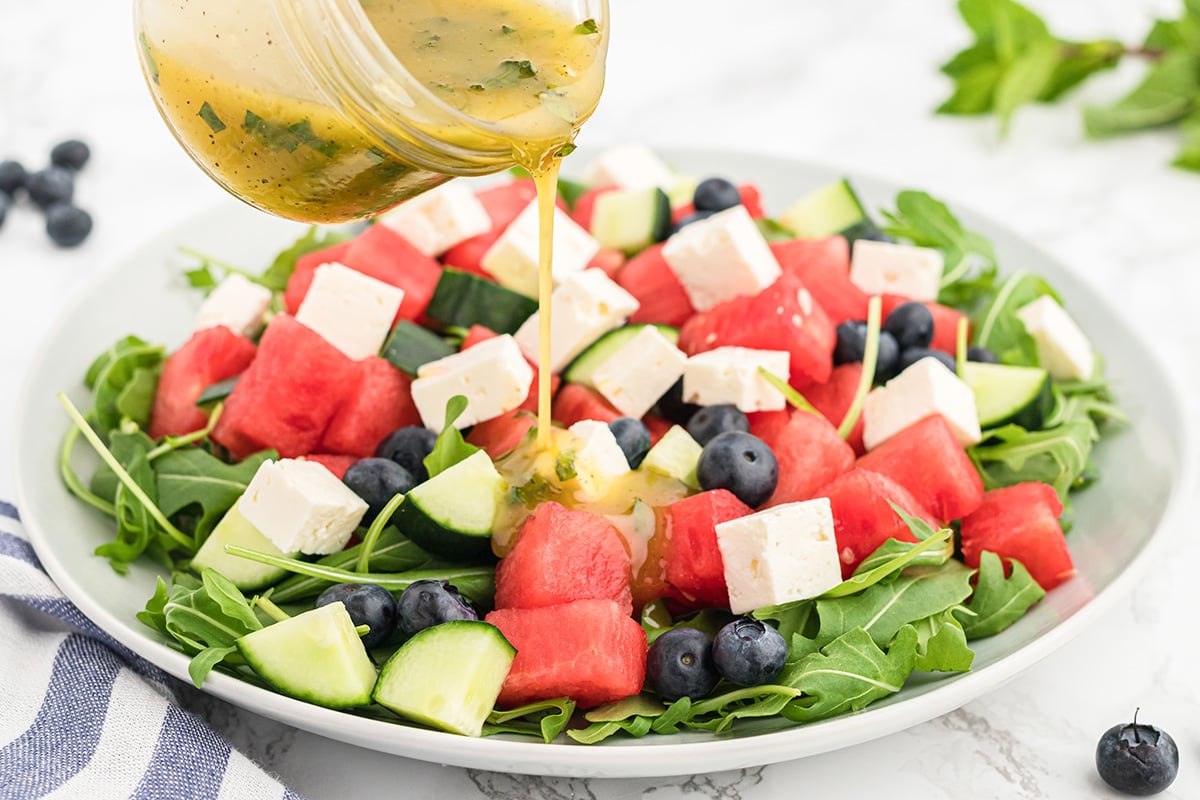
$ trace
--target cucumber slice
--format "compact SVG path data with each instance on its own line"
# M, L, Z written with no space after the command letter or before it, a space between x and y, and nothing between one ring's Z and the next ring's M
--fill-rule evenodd
M479 451L421 484L409 492L393 521L417 545L431 553L453 560L468 561L492 558L490 535L509 486L495 468L486 452Z
M375 702L407 718L439 729L470 736L480 736L484 722L492 710L517 652L496 627L486 622L470 620L455 620L424 629L403 644L383 666L373 692Z
M411 376L415 376L419 367L423 365L455 353L457 349L431 331L405 320L400 320L394 327L383 349L382 356L394 366Z
M279 581L288 574L287 570L267 565L229 554L225 550L225 545L236 545L273 555L295 557L296 553L283 553L243 516L235 503L225 514L210 534L192 560L191 568L198 573L205 568L214 569L243 591L253 591Z
M572 361L563 372L563 379L568 382L581 384L593 389L592 376L596 369L618 351L641 330L652 324L631 324L613 330L603 335ZM679 329L666 325L654 324L660 333L673 344L677 344L679 337Z
M963 365L963 379L974 390L980 426L985 429L1013 423L1029 430L1040 429L1047 415L1051 412L1054 403L1049 373L1042 368L977 362L968 362Z
M246 635L237 640L237 647L246 661L258 675L282 693L320 705L333 708L345 708L369 704L378 674L355 629L354 623L342 602L334 602Z
M230 394L238 381L240 376L235 376L217 382L206 387L197 398L195 405L200 406L204 406L218 400L222 400Z
M667 432L648 452L639 469L648 470L677 480L689 487L697 490L700 488L696 470L703 448L682 426L674 425Z
M536 300L475 275L448 267L443 271L425 313L428 317L445 325L466 328L476 324L485 326L499 334L516 333L522 323L538 309Z
M667 238L671 225L671 203L666 193L660 187L641 190L617 190L601 194L596 199L590 225L592 234L603 247L619 249L630 255Z
M806 195L792 205L779 217L779 221L799 237L808 238L819 238L841 233L869 221L869 216L846 178L822 187Z
M698 179L692 176L678 176L675 183L668 187L664 187L672 208L684 206L693 203L695 191L699 183Z

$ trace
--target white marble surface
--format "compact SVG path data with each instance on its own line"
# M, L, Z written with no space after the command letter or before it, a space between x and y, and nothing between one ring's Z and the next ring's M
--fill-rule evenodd
M1200 177L1169 169L1177 139L1167 130L1105 143L1084 142L1078 111L1085 102L1109 98L1138 79L1133 66L1104 76L1056 107L1023 111L1006 141L999 141L993 121L938 118L929 113L949 90L935 68L966 39L948 1L915 3L665 0L643 3L614 0L615 29L606 99L580 140L584 147L624 140L769 151L842 165L852 172L873 173L968 203L1040 244L1079 272L1121 308L1179 370L1192 412L1200 411L1200 383L1195 368L1198 326ZM570 798L716 798L738 800L801 796L925 798L1079 798L1115 796L1097 779L1091 759L1099 733L1142 706L1142 716L1174 733L1183 755L1180 779L1163 797L1200 797L1200 698L1194 677L1200 650L1194 628L1200 585L1193 577L1200 546L1193 530L1173 530L1148 578L1136 593L1065 648L1001 689L953 713L899 734L820 757L739 772L665 780L581 780L526 778L433 766L357 749L247 715L217 701L197 696L196 705L241 748L311 799L375 793L554 800ZM93 275L157 230L227 198L192 166L157 119L136 67L128 7L122 2L23 3L0 0L0 155L40 163L52 142L78 134L92 143L95 157L79 181L78 200L95 214L97 228L87 245L70 252L50 248L35 212L14 209L0 232L0 497L11 497L13 467L8 458L17 386L31 363L32 347L63 303ZM1054 25L1076 37L1113 35L1132 41L1145 31L1154 12L1175 13L1174 0L1038 0Z

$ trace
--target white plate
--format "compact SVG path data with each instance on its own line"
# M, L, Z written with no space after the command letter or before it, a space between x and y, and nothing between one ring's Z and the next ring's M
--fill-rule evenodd
M1110 604L1130 590L1146 567L1150 543L1166 531L1193 466L1179 393L1154 356L1113 309L1067 269L1005 229L956 206L962 221L993 239L1003 268L1023 267L1049 278L1108 363L1108 371L1132 425L1105 440L1095 456L1102 482L1077 497L1076 526L1069 539L1078 574L1002 635L974 643L976 669L962 676L916 676L900 693L859 713L797 728L775 720L739 720L731 737L692 733L635 740L615 739L598 746L552 744L516 737L467 738L389 723L316 707L213 672L203 690L263 715L351 744L439 763L521 773L611 777L666 776L739 768L808 756L890 734L949 711L997 687L1065 643ZM189 245L230 262L257 269L303 229L231 202L160 236L96 281L50 332L24 388L17 425L16 460L17 492L23 519L42 562L60 587L91 619L125 645L185 681L187 660L134 618L154 589L155 566L141 562L121 577L91 551L111 537L112 523L70 497L56 473L59 444L68 423L53 394L64 389L82 406L88 396L80 381L91 359L116 338L131 333L176 347L186 339L200 297L182 281L177 246ZM748 154L680 152L666 154L683 170L697 175L721 174L760 185L768 209L778 211L810 189L840 176L828 168ZM855 183L869 207L891 206L897 187L855 175ZM82 452L77 459L82 474L89 475L94 463Z

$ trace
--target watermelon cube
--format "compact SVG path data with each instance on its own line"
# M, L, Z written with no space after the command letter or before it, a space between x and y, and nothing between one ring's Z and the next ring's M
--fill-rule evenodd
M579 600L574 602L538 608L502 609L488 613L486 621L496 626L518 652L497 701L500 707L513 707L540 700L568 696L584 709L639 693L644 682L647 639L644 628L612 600Z
M215 326L195 332L190 339L164 362L155 395L148 431L150 436L155 439L168 435L182 435L204 428L208 419L208 413L194 404L205 388L215 383L238 375L248 367L255 357L256 347L251 341L224 326Z
M401 427L421 425L421 418L412 400L411 391L412 378L381 357L373 356L355 363L357 375L356 385L330 421L318 447L322 452L353 455L361 458L371 456L380 442L393 431Z
M667 541L666 566L666 579L683 597L688 603L697 607L729 608L729 600L725 577L724 563L720 552L715 528L717 524L751 514L753 510L725 489L715 489L700 493L672 504L665 509L665 533Z
M834 367L827 382L822 384L813 384L806 388L803 396L835 427L840 426L850 408L857 393L862 374L862 362L853 362ZM864 418L860 415L846 440L857 455L862 455L866 450L863 440Z
M959 519L975 511L983 501L983 484L978 472L942 416L935 413L907 427L859 459L858 466L889 477L910 492L916 501L942 521Z
M850 250L845 238L836 235L822 239L798 239L771 243L770 247L783 270L798 277L835 326L846 320L866 320L869 296L849 280Z
M962 520L961 533L964 561L969 566L978 568L981 554L984 550L1021 562L1042 588L1048 591L1070 578L1075 570L1059 520L1063 507L1053 487L1039 482L1027 482L986 492L978 509Z
M663 244L656 244L644 250L626 262L617 275L617 283L637 299L640 305L630 318L631 323L654 323L681 326L695 311L682 285L662 255Z
M212 434L213 440L227 448L237 460L264 449L276 449L284 459L314 452L334 415L357 385L357 364L318 334L284 313L274 317L261 338L257 355L227 398L223 412Z
M633 612L630 587L631 563L623 538L607 519L586 511L570 510L555 502L542 503L522 526L512 549L497 567L495 601L497 608L536 608L587 599L604 599L616 602L626 616Z
M324 466L340 480L342 479L349 467L359 460L357 456L321 453L315 453L304 456L304 460L316 462Z
M810 384L827 382L832 370L832 355L836 339L834 327L801 280L789 272L784 272L776 282L756 295L737 297L691 317L681 328L679 346L688 356L726 346L736 346L764 350L787 350L790 356L790 384L801 391Z
M340 263L351 245L349 240L303 255L297 259L293 272L289 279L284 295L284 301L287 311L292 314L296 313L313 279L316 268L327 263Z
M598 393L580 384L567 383L562 385L555 396L552 409L552 418L565 427L569 427L577 422L585 420L599 420L607 423L622 416L620 412Z
M836 537L844 578L849 578L861 561L889 539L911 542L918 541L890 504L894 504L912 516L920 518L936 527L939 523L929 511L919 505L909 492L890 478L857 467L840 476L816 492L814 496L830 498Z
M825 418L802 410L791 411L786 424L766 427L760 436L773 452L778 462L779 476L775 491L764 505L771 506L812 499L819 489L854 466L855 458L853 450Z
M494 461L513 450L524 441L537 424L536 413L519 408L494 418L477 423L470 430L465 437L467 442L484 450Z

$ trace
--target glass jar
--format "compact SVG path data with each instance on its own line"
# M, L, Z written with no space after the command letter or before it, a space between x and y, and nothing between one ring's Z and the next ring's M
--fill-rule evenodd
M422 11L437 10L427 30L414 23L385 41L387 13L411 13L412 2L392 0L135 0L135 20L143 69L160 113L184 149L214 180L245 202L277 215L309 222L340 222L372 216L445 181L447 177L493 173L519 162L538 164L567 146L599 101L608 36L607 0L425 0ZM544 88L526 105L478 113L477 100L534 76L538 68L529 60L500 60L494 73L466 86L445 86L436 78L439 68L451 72L488 52L507 59L503 37L523 34L518 20L550 21L564 48L545 59ZM475 19L484 7L511 22L487 28L488 47L463 44L434 61L431 54L444 45L434 26ZM543 30L530 27L526 36L531 43Z

